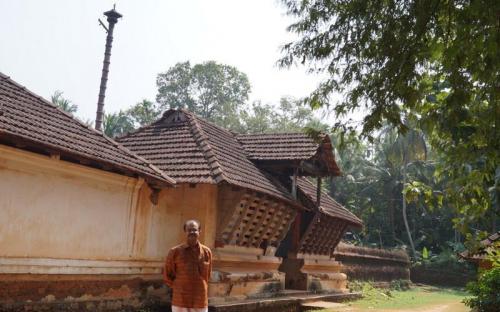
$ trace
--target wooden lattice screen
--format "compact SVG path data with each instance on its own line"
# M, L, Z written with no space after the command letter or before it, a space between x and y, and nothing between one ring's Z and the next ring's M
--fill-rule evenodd
M330 255L331 253L339 242L345 231L347 226L346 221L331 217L318 211L301 239L299 246L299 253L323 255Z
M242 196L240 201L237 203L227 224L223 225L223 229L219 238L224 244L251 247L260 247L263 241L266 240L268 245L273 246L277 246L284 237L296 213L294 209L286 206L286 204L264 196L258 196L257 194L246 192Z

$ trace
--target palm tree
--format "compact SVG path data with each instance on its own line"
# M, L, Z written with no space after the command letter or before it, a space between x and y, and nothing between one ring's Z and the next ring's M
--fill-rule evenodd
M58 107L68 113L71 114L75 113L77 111L78 107L76 104L72 104L71 101L63 97L63 92L56 90L52 96L51 97L51 102Z
M398 135L396 140L392 145L387 155L387 160L395 166L402 168L403 183L403 187L406 187L407 177L407 168L409 164L418 161L425 161L427 157L427 150L425 141L422 133L416 130L410 129L406 133ZM416 257L416 251L407 218L407 204L404 195L402 197L402 211L405 228L407 232L408 238L412 251L413 257Z

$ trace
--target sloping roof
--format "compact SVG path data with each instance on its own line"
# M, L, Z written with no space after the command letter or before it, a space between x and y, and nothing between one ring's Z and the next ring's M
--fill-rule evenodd
M500 231L497 231L497 232L490 235L479 243L480 246L478 251L474 253L467 251L460 253L460 256L465 259L472 260L480 260L485 258L486 252L487 249L493 246L493 245L496 241L500 241Z
M301 161L311 161L322 166L322 175L327 176L336 176L340 175L340 170L336 164L332 146L329 136L324 134L319 134L316 138L306 133L269 133L267 134L240 134L236 137L245 150L249 159L258 163L261 165L282 162L295 163L295 166L299 165Z
M180 183L210 183L215 184L223 182L264 193L276 197L292 201L291 193L268 174L259 168L248 159L244 150L234 134L205 120L186 110L167 110L161 119L132 133L125 135L117 140L141 156L146 158Z
M18 84L0 72L0 136L12 140L21 140L26 143L32 144L36 147L44 147L53 151L57 151L71 156L93 161L111 168L118 172L141 176L150 181L164 185L171 185L176 182L146 160L136 155L116 142L90 127L85 125L47 101Z
M249 159L256 160L298 160L309 159L315 155L321 143L316 141L305 133L273 133L271 134L243 134L237 135L237 139L242 145L247 153Z
M326 193L321 191L319 211L328 215L335 218L339 218L349 222L353 225L361 227L363 222L356 216L336 201ZM316 205L317 187L306 178L304 177L297 177L297 183L298 191L302 193L309 201L309 205Z

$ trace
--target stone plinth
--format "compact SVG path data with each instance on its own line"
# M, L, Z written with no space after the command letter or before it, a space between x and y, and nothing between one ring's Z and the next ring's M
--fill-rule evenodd
M277 257L264 255L262 249L233 246L226 246L222 248L215 248L213 251L213 270L209 288L209 292L210 302L219 302L234 299L242 299L269 295L284 289L285 277L278 269L281 263L281 259Z
M296 259L284 259L280 270L286 274L286 285L287 289L294 289L311 291L316 292L347 292L347 276L341 272L341 264L328 256L299 254Z

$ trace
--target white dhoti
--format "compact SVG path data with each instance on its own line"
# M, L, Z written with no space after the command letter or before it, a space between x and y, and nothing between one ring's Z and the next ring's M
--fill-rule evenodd
M208 307L202 308L188 308L182 307L172 306L172 312L208 312Z

